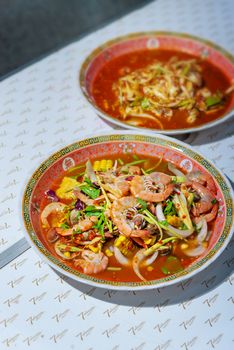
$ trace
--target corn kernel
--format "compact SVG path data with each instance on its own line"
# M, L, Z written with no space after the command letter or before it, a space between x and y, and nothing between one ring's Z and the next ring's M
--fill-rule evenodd
M107 161L104 159L100 161L100 170L105 171L106 169L106 167Z
M71 255L70 252L66 251L65 253L64 251L64 256L68 258L70 258Z
M97 247L99 246L95 247L92 245L88 245L88 248L95 253L98 253L99 251L99 247Z
M122 235L118 237L114 244L116 247L120 247L120 246L126 239L126 237Z
M93 165L94 172L95 171L99 171L100 169L100 161L95 161Z
M147 269L149 271L153 271L154 268L152 266L148 266Z
M114 256L113 255L113 254L108 248L107 250L106 248L105 253L107 256L108 257Z
M172 216L168 215L166 218L169 224L173 226L178 227L181 225L181 219L174 215Z
M148 244L146 245L150 244L152 239L150 238L146 238L148 239L143 239L145 244Z
M182 243L181 246L180 246L182 250L184 250L188 248L190 246L186 243Z
M112 168L113 165L113 161L111 160L107 160L106 167L107 170Z

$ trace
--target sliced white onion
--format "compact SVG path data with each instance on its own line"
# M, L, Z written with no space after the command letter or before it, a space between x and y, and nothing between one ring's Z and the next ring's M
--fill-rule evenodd
M62 244L59 242L60 241L56 242L54 246L55 250L55 251L57 254L58 255L64 259L69 260L73 259L73 258L72 256L68 257L65 256L63 251L62 253L58 247L59 244Z
M89 159L86 163L86 174L89 179L93 182L97 182L98 180L93 168L92 164L91 163Z
M168 168L173 174L177 176L184 177L184 174L179 170L175 167L173 163L168 162Z
M117 261L122 265L126 266L130 264L129 259L126 258L117 247L114 246L114 254Z
M182 200L186 207L187 207L187 202L185 197L183 193L181 191L179 195L181 200Z
M195 257L200 255L204 253L203 252L207 249L201 245L198 245L196 248L192 249L187 249L183 251L185 254L191 257Z
M91 245L96 243L102 239L102 237L96 237L92 240L86 241L81 241L80 240L79 245Z
M153 255L152 253L152 256L145 261L144 264L147 266L151 265L156 259L158 255L158 251L155 251Z
M185 238L191 235L194 231L194 229L182 230L178 229L174 227L169 224L168 224L165 229L167 232L169 236L179 236ZM166 220L164 214L163 215L162 204L160 203L158 203L156 207L156 215L159 221L163 221Z
M132 263L133 269L135 273L141 280L146 281L146 280L141 274L139 270L139 266L141 262L145 257L144 252L145 249L142 249L138 251L133 258Z
M201 243L206 239L207 233L208 228L206 220L203 217L202 220L198 223L200 224L201 222L201 229L197 237L197 241L200 243Z
M160 221L164 221L165 219L165 218L162 208L162 204L160 203L159 202L156 206L156 215L158 220Z

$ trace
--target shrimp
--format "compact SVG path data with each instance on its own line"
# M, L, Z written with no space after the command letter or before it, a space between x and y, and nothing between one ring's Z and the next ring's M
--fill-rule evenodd
M197 217L196 217L192 220L196 223L198 223L201 219L202 217L207 221L205 222L209 222L215 219L216 216L218 211L218 203L215 203L213 207L210 212L202 216Z
M130 190L132 194L136 197L140 198L143 200L151 202L161 202L170 196L173 191L174 186L171 182L171 177L163 173L158 172L154 172L150 174L145 176L135 176L131 182Z
M129 197L123 197L113 202L111 209L111 214L112 220L117 227L121 234L122 234L128 237L132 236L133 237L144 237L150 235L150 231L143 229L136 229L135 227L134 218L137 214L137 208L138 204L137 199L131 196L127 196Z
M195 171L188 173L186 176L186 178L189 183L192 182L197 182L202 185L206 187L207 187L207 189L214 193L216 193L216 186L212 177L205 173L203 173L200 171Z
M123 165L125 166L122 166L120 170L121 172L125 172L129 174L130 175L141 175L141 170L139 166L133 166L135 165L129 166Z
M127 195L129 193L130 187L129 183L130 182L126 181L125 177L115 177L115 180L114 178L113 183L107 183L103 184L104 189L108 191L115 196L115 197L120 198Z
M89 250L83 250L81 255L83 259L76 259L75 261L75 265L82 267L84 273L87 274L95 274L101 272L105 270L108 264L108 257L101 252L97 253L95 253Z
M192 184L192 188L197 192L200 197L200 199L195 205L192 209L192 212L195 217L200 216L201 214L209 212L212 208L215 203L212 202L215 200L215 195L205 187L200 184L197 182L193 182Z
M83 194L79 188L75 188L73 192L76 197L77 198L81 200L81 201L87 205L94 205L94 200L93 200L89 198L84 194Z
M50 227L50 225L47 219L49 215L54 214L58 214L59 211L61 214L66 206L66 205L60 202L53 202L46 205L46 206L43 210L41 214L41 221L43 226L46 227Z
M72 228L66 229L65 229L58 227L56 229L57 233L62 236L68 236L73 234L75 230L76 231L79 230L82 232L84 232L90 230L97 221L98 220L96 216L92 216L90 217L89 217L79 221L79 223L75 224Z

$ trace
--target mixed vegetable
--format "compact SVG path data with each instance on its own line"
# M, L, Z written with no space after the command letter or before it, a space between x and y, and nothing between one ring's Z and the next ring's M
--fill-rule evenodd
M160 267L162 273L167 275L180 271L184 268L183 259L196 257L204 253L207 247L209 236L209 223L215 219L218 209L218 203L216 199L216 187L211 177L198 171L185 174L178 169L171 163L167 163L161 159L154 160L154 166L146 159L141 159L135 154L133 159L127 163L121 159L109 160L99 160L74 167L68 170L57 188L51 189L46 192L46 202L41 212L41 220L42 228L48 242L53 245L56 254L64 260L69 261L86 274L95 274L108 271L117 273L123 269L132 269L139 279L145 281L145 274L154 270L160 257L164 256L164 265ZM160 168L163 163L165 171L156 171Z
M178 60L174 55L168 62L162 62L158 60L144 68L135 70L121 77L117 82L113 84L113 89L118 97L119 112L122 118L128 123L136 126L141 125L141 120L152 120L157 126L157 128L163 129L163 119L172 120L175 110L182 110L186 112L185 117L188 124L193 124L202 112L211 113L223 108L227 95L231 93L234 87L232 86L223 92L219 91L212 93L205 84L203 80L201 64L195 59Z

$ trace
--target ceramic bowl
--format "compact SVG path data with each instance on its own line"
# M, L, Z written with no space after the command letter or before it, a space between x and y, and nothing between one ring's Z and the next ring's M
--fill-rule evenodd
M96 49L87 57L81 67L79 76L80 88L85 99L92 107L99 116L108 122L119 127L141 131L143 130L166 134L175 135L203 130L219 124L225 121L232 116L234 105L234 93L232 96L227 107L219 118L201 125L182 129L178 128L168 129L151 129L143 127L132 126L120 119L115 118L108 114L97 105L93 95L93 86L95 78L98 73L107 62L120 56L125 54L144 49L151 50L168 50L187 53L199 58L205 59L224 73L231 85L234 81L234 57L222 48L211 42L200 38L185 34L168 32L145 32L126 35L107 42Z

